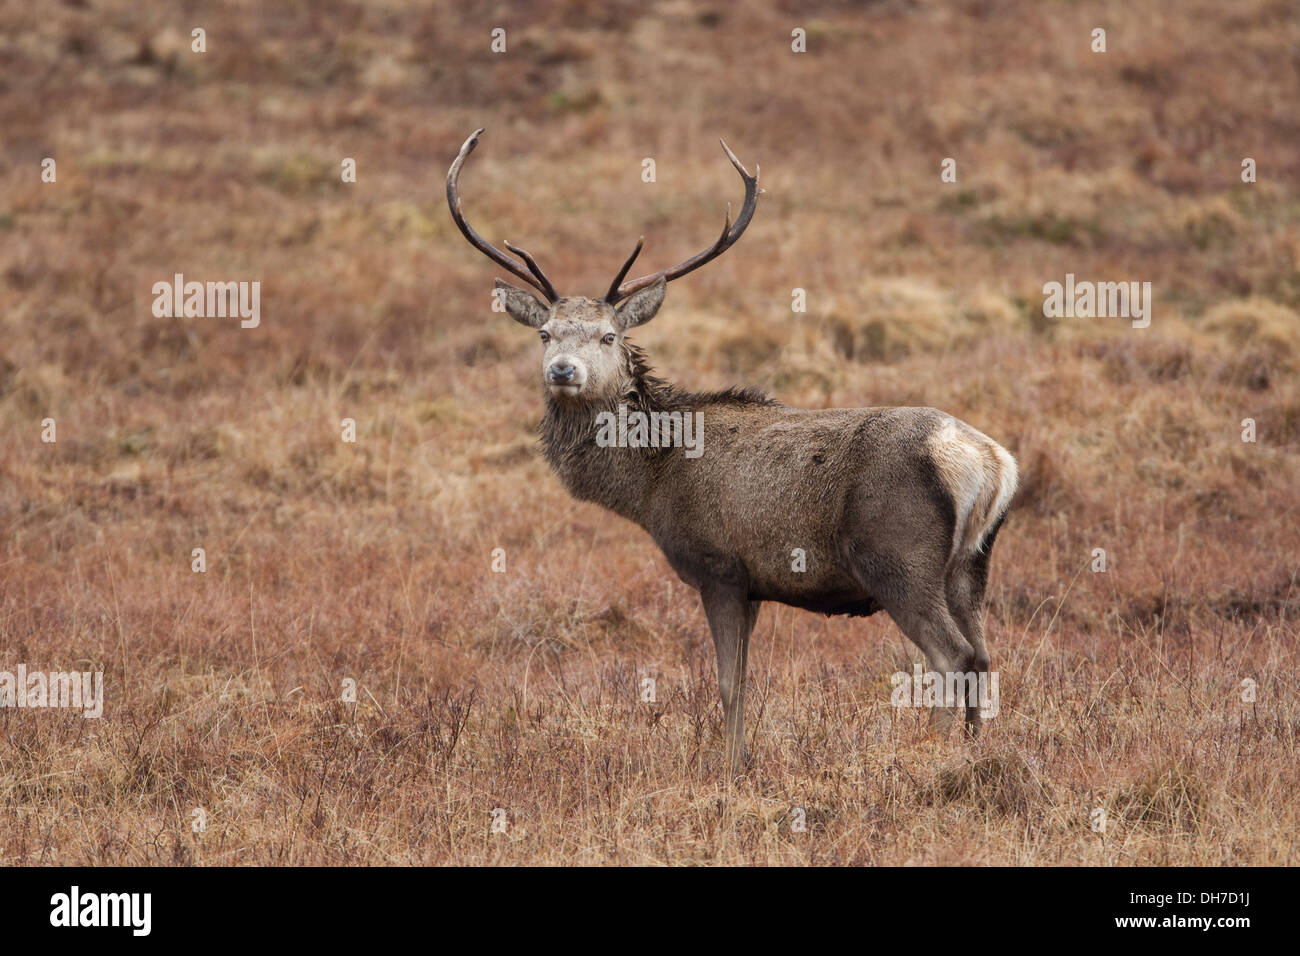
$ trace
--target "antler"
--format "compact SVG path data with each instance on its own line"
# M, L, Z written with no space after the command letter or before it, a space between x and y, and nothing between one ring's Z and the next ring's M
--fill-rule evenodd
M477 249L543 294L553 304L559 297L553 285L530 254L506 241L505 247L520 257L527 266L528 272L516 261L487 242L468 224L461 210L461 204L458 188L458 179L461 169L469 155L473 151L484 128L479 128L466 140L448 172L446 187L447 199L453 219L466 239Z
M733 226L730 217L730 202L727 208L727 214L722 233L711 247L672 267L623 283L624 278L642 249L644 237L639 240L635 249L618 274L605 298L610 304L614 304L630 295L655 283L661 278L672 281L704 265L720 255L738 240L747 227L755 212L758 195L765 191L758 186L760 168L756 165L755 174L751 176L725 142L720 140L723 149L745 184L745 197L741 212Z
M606 302L613 304L619 301L619 291L620 285L643 248L645 237L641 235L632 253L626 261L618 274L613 281L605 297Z

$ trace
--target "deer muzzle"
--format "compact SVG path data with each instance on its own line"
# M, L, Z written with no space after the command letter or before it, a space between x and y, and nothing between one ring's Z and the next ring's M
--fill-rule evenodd
M581 363L567 358L558 358L547 367L545 374L545 380L553 394L574 395L578 394L584 385L587 377L586 370Z

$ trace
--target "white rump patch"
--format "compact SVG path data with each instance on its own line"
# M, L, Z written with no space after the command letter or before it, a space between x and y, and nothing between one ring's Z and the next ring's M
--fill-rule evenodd
M953 502L955 513L952 554L980 549L993 526L1008 507L1018 482L1017 468L1013 457L999 445L968 425L951 418L929 436L928 447L937 471Z
M985 536L993 524L1008 510L1018 486L1018 468L1014 457L1003 447L990 439L990 443L1000 465L998 491L990 513L990 520L977 541L977 546L982 548Z

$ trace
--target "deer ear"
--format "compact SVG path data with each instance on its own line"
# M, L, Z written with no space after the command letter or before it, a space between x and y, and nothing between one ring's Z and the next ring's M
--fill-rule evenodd
M515 321L533 328L539 328L549 320L549 310L533 295L497 279L495 283L495 293L505 310Z
M642 325L649 321L656 315L664 300L666 289L666 280L662 278L648 287L635 293L617 307L616 312L615 324L623 331Z

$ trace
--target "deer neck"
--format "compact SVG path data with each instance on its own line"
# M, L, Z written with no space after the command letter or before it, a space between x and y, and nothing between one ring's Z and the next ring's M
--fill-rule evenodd
M623 386L599 401L576 403L547 396L545 413L539 431L548 463L575 498L595 502L643 526L645 509L657 476L669 465L663 448L603 447L597 440L603 415L613 415L615 420L623 413L662 411L675 393L674 388L650 375L643 353L629 346L628 376Z

